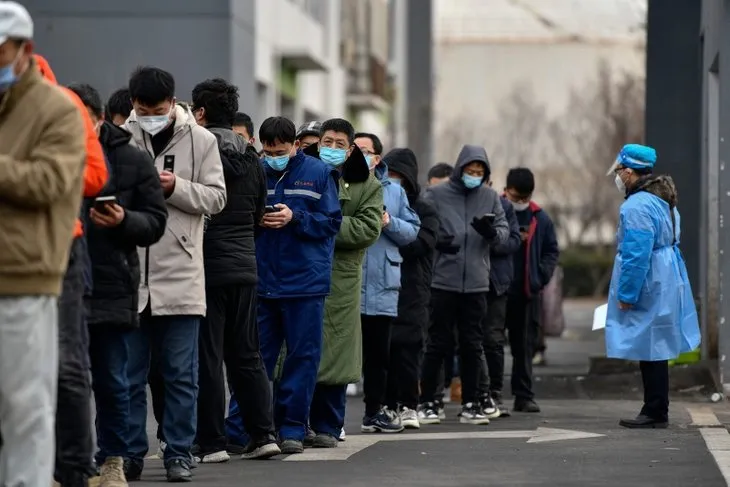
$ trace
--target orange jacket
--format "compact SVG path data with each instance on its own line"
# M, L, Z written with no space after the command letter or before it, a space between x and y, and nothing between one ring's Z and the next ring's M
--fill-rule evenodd
M98 139L94 126L87 109L80 98L72 91L64 87L61 87L71 98L78 107L84 121L86 140L86 150L87 154L84 172L84 197L89 198L97 196L101 191L107 182L108 176L107 168L103 151ZM39 70L46 80L57 85L57 80L46 59L37 54L34 57ZM75 224L74 237L83 236L83 230L81 222L77 219Z

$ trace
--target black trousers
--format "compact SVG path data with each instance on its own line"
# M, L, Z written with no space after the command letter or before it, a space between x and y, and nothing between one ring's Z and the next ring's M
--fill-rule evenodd
M668 361L640 361L640 367L644 391L644 404L640 413L655 420L664 422L668 421L669 393L669 374Z
M157 423L157 439L161 441L165 441L163 430L163 416L165 407L164 398L165 393L164 384L160 368L158 355L153 346L151 353L150 367L148 377L148 384L149 384L154 416Z
M363 382L365 409L366 416L371 416L377 413L385 403L385 395L387 384L389 366L391 329L393 318L388 316L375 316L361 315L361 322L363 342Z
M508 295L506 310L506 323L511 351L513 359L511 382L512 393L518 401L532 400L534 396L532 389L532 361L536 344L537 330L535 316L537 306L536 301L521 295Z
M487 312L483 321L483 356L482 367L480 371L480 387L479 392L481 397L487 396L490 392L501 393L503 389L504 373L504 348L506 341L506 323L507 295L497 295L491 291L487 295Z
M274 434L271 389L260 351L257 317L257 289L255 285L233 285L208 288L206 292L207 304L207 315L201 325L199 336L199 388L196 444L205 452L223 450L227 442L224 425L226 410L226 393L223 365L224 361L232 390L238 402L244 427L254 442Z
M89 348L89 334L85 319L85 306L84 297L86 284L85 275L87 262L85 240L77 237L72 244L67 271L64 277L62 291L58 304L59 359L56 423L56 479L64 486L86 485L86 481L91 471L91 460L93 455L90 402L91 394Z
M487 311L487 293L459 293L434 289L432 290L431 311L432 320L423 368L421 402L434 402L439 385L439 374L445 360L452 358L454 326L458 330L460 369L462 388L462 404L477 402L479 378L482 356L482 321Z
M391 410L400 405L413 409L417 408L419 400L419 379L423 354L423 341L391 341L389 362L391 365L388 371L385 403Z

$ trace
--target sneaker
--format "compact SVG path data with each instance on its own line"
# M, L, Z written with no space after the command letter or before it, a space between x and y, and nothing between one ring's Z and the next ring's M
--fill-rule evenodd
M343 442L347 441L346 440L346 434L344 428L345 427L343 427L338 438L338 441Z
M168 444L164 441L160 440L156 454L160 459L164 458L164 452Z
M230 461L230 456L226 449L221 450L217 449L207 450L202 450L199 445L194 445L191 451L192 456L195 462L199 463L210 464L224 463Z
M494 400L491 396L488 395L482 399L481 406L484 414L487 418L491 419L495 419L501 417L501 413Z
M313 448L335 448L338 446L339 440L333 436L326 434L316 434L313 443Z
M533 366L547 366L547 363L544 352L537 352L534 356L532 362Z
M305 437L303 441L303 446L306 448L312 447L315 436L316 438L316 434L307 424L305 433Z
M525 400L523 399L516 399L514 403L514 411L518 412L531 413L537 413L542 412L540 408L534 400L530 399Z
M281 454L298 454L303 452L304 448L302 442L297 440L291 439L286 439L281 442L280 446L280 450Z
M123 467L125 477L127 481L139 481L141 478L141 474L143 470L143 463L134 461L129 459L125 459Z
M105 461L100 470L100 476L99 487L129 487L124 472L124 461L122 457L108 457Z
M166 477L168 482L192 482L192 474L189 466L185 461L178 459L174 459L166 468Z
M435 404L439 419L444 420L446 419L445 408L445 403L447 402L451 402L450 399L445 397L443 400L437 400L433 403Z
M365 416L361 426L361 432L366 433L400 433L404 428L396 418L393 411L384 408L371 417Z
M419 429L420 425L418 415L416 411L407 407L402 407L400 411L400 418L402 426L406 429Z
M497 391L491 391L490 395L500 412L500 417L510 417L511 413L508 407L504 405L501 392Z
M240 459L267 459L282 453L280 448L272 436L268 436L265 438L258 441L251 440L242 454Z
M488 417L484 413L479 405L475 403L466 403L462 408L459 421L460 423L477 425L486 425L490 422Z
M230 455L239 455L243 454L246 448L246 445L242 445L238 443L236 443L228 439L228 443L226 445L226 450L229 454Z
M442 418L440 416L435 403L424 403L419 407L418 416L419 424L440 424Z

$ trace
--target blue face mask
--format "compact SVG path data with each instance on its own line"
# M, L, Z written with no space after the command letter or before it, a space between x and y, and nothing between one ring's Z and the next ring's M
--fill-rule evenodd
M275 157L267 155L264 156L264 160L269 167L276 171L283 171L287 167L290 158L288 154L281 156Z
M0 93L7 91L11 87L19 80L14 71L16 63L20 57L24 49L24 44L19 51L15 59L8 65L0 68Z
M401 179L397 178L389 177L389 181L392 183L397 185L401 185Z
M473 189L481 185L483 181L483 177L477 177L466 174L462 174L462 180L464 184L467 189Z
M320 147L319 155L321 160L326 163L334 167L338 167L344 163L346 159L347 155L347 150L327 147Z

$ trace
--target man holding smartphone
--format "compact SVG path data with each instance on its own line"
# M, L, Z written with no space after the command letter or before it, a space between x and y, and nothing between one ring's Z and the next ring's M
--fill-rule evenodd
M444 362L453 352L454 326L458 326L462 389L462 406L460 422L471 424L488 424L489 420L483 410L478 397L479 374L481 369L483 332L482 323L487 311L487 293L490 287L490 250L493 245L505 242L510 234L498 193L483 184L490 176L490 167L485 148L473 145L465 145L459 154L455 169L448 182L427 188L424 198L434 206L440 217L442 238L451 241L449 253L444 252L444 246L437 246L431 289L432 322L423 366L420 419L428 425L440 422L437 407L434 401L439 382L439 372Z

